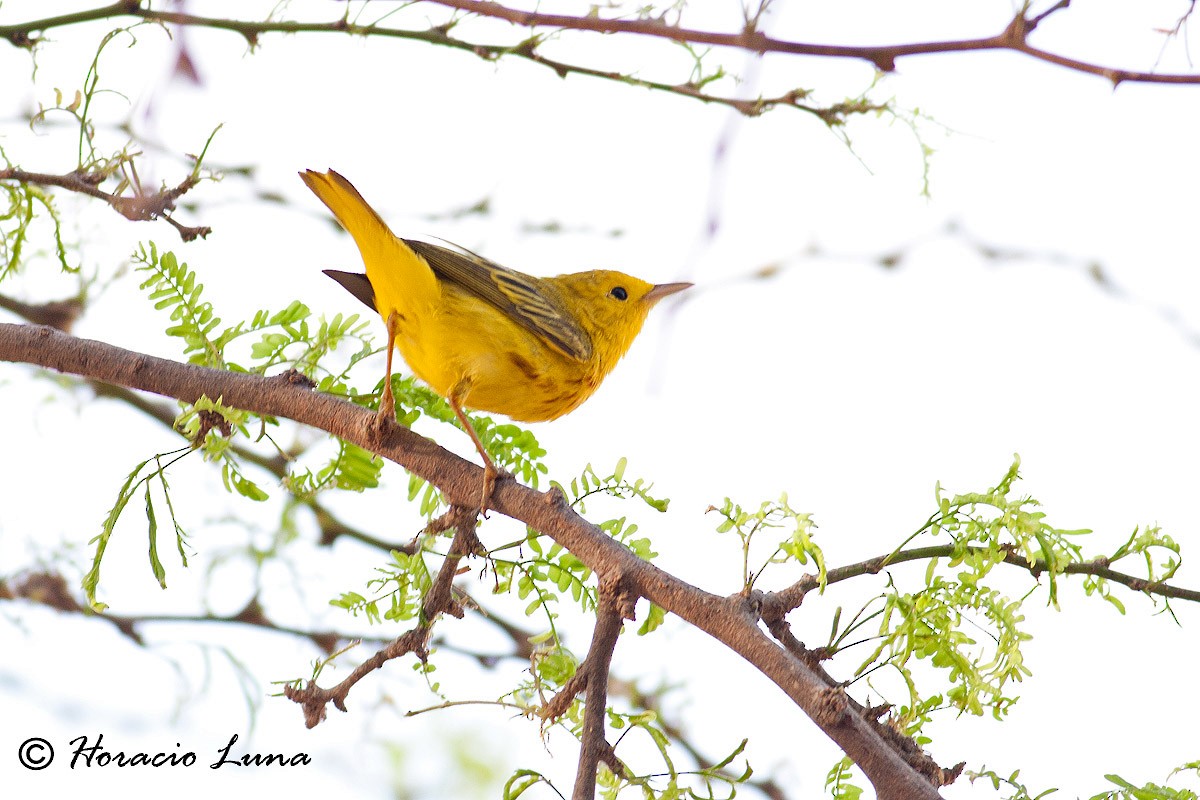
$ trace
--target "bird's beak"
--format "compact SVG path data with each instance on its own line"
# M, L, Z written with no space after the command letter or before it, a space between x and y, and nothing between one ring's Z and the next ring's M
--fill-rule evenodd
M644 296L643 300L651 305L668 296L690 288L694 285L689 282L679 282L675 283L660 284L653 286L651 290Z

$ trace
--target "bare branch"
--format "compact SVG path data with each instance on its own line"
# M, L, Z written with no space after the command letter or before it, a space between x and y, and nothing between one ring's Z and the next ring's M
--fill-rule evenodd
M345 700L349 691L361 678L379 668L389 661L403 656L411 652L423 660L427 657L429 626L418 625L390 643L354 669L346 679L330 689L323 689L311 681L304 688L297 688L289 685L284 687L284 696L302 706L307 727L312 728L325 719L325 708L331 701L338 710L347 711Z
M0 179L45 186L52 186L87 195L104 201L125 218L134 221L164 220L176 228L184 242L206 237L212 230L206 226L190 227L182 225L170 217L169 211L174 210L178 198L195 186L198 181L194 176L190 176L174 187L164 188L152 193L136 192L131 195L120 195L103 191L98 187L108 176L101 172L87 172L78 170L62 175L29 172L18 168L0 168Z
M251 626L309 640L325 653L333 653L338 642L347 641L354 637L334 631L311 631L279 624L269 619L256 599L251 599L241 611L233 615L202 614L198 615L147 614L143 615L92 614L86 610L69 588L66 579L58 573L32 572L18 575L9 579L0 579L0 599L6 600L19 598L44 605L59 611L98 618L112 625L138 645L144 644L139 628L147 624L189 624L204 623Z
M46 325L68 333L83 310L82 299L74 298L37 304L30 304L0 294L0 308L11 312L36 325Z
M1008 50L1079 72L1102 77L1117 85L1123 82L1178 84L1200 84L1200 74L1163 74L1093 64L1034 47L1027 38L1044 18L1067 7L1065 0L1033 18L1018 14L1003 31L991 37L877 45L818 44L772 38L750 25L736 32L703 31L671 24L660 19L608 19L597 15L575 16L514 9L488 0L427 0L432 4L525 27L651 37L674 42L730 48L750 52L865 60L881 71L894 71L898 60L910 56ZM114 4L71 14L0 26L0 37L21 48L35 47L40 41L38 32L90 21L127 17L170 24L227 30L241 35L252 48L264 33L333 33L403 39L455 48L491 61L510 55L548 67L561 76L577 74L659 90L733 108L751 117L777 106L791 107L841 122L845 113L859 113L857 106L838 110L805 105L806 91L797 90L772 98L743 99L710 94L701 86L650 81L625 73L598 69L545 57L539 52L540 38L534 37L514 45L467 41L449 35L453 22L418 31L352 23L344 17L324 24L282 20L254 21L210 17L153 9L138 0L123 0Z
M597 619L589 652L578 673L585 673L584 680L587 692L581 750L572 800L592 800L595 794L596 772L602 759L617 774L622 769L605 737L605 726L608 682L612 656L621 630L623 617L629 616L630 609L621 610L623 604L619 580L602 578L600 582Z
M1126 81L1136 82L1200 84L1200 75L1169 75L1112 68L1072 59L1032 47L1026 41L1028 34L1045 18L1054 12L1067 7L1068 2L1061 2L1037 17L1029 18L1019 14L1003 32L991 37L959 40L867 46L823 45L776 39L749 28L735 33L719 33L682 28L654 19L625 20L550 14L512 9L488 0L435 0L438 4L531 27L547 27L608 33L638 34L693 44L721 46L762 53L770 52L867 60L884 72L894 71L896 60L907 56L1008 49L1081 72L1102 76L1117 84Z

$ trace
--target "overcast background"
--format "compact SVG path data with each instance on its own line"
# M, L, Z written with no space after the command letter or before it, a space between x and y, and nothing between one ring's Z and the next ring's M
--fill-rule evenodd
M665 569L720 595L739 589L740 555L704 510L727 496L749 507L787 492L793 507L812 513L831 566L887 553L933 512L936 481L952 493L992 487L1020 452L1023 492L1039 498L1053 525L1097 531L1082 542L1089 555L1113 551L1137 525L1158 524L1189 551L1195 546L1200 342L1195 248L1197 88L1112 84L1006 52L905 58L873 95L924 115L918 140L903 122L871 118L852 122L853 153L810 114L780 108L756 120L666 94L408 42L329 35L265 36L252 54L238 35L192 28L185 35L202 84L169 78L175 45L150 26L105 50L101 73L100 121L124 122L168 153L197 153L218 123L210 164L254 167L253 182L235 176L193 190L201 209L177 218L214 227L207 240L184 245L166 224L128 223L97 203L60 198L83 268L105 277L76 334L173 358L181 353L131 276L112 280L138 241L152 240L193 265L226 321L301 299L318 313L359 312L356 302L319 274L323 267L357 268L358 254L294 174L304 168L337 168L401 234L436 234L535 275L611 266L656 282L691 280L698 285L677 305L656 311L629 357L580 411L536 430L555 478L570 480L589 461L603 474L622 456L672 502L667 516L628 504L596 507L596 514L629 514L653 540ZM0 609L0 772L18 790L194 796L271 790L295 796L498 797L494 781L520 765L543 769L569 787L576 747L557 733L543 749L535 725L501 710L452 710L405 719L402 712L440 702L402 661L356 686L349 707L312 731L267 682L306 676L317 651L288 637L209 626L147 626L145 650L104 624L10 603ZM1196 757L1195 608L1174 605L1183 628L1145 599L1118 589L1127 616L1065 583L1058 614L1040 591L1027 599L1029 678L1008 721L947 717L930 727L937 762L1021 772L1029 787L1085 797L1105 789L1105 772L1142 784ZM85 571L88 547L126 474L142 458L179 446L179 438L115 405L27 380L27 367L0 367L5 457L0 460L0 571L8 575L64 556ZM623 636L614 661L617 675L680 684L671 708L716 758L750 735L748 756L760 775L775 769L793 797L814 797L838 752L779 691L710 640L676 625L649 642ZM145 519L135 499L105 560L101 597L117 614L194 613L206 580L211 611L232 614L254 594L256 578L236 549L272 542L279 506L225 502L217 469L189 458L170 474L197 556L189 571L168 560L169 591L158 590L145 564ZM68 172L78 143L61 121L29 131L21 116L77 89L109 23L55 29L39 53L34 83L28 52L0 48L2 144L9 159L32 171ZM765 24L777 38L852 44L964 38L998 33L1014 13L1010 3L780 2ZM1187 2L1093 2L1053 15L1036 34L1037 46L1106 65L1188 71L1187 43L1162 38ZM247 751L313 754L313 767L272 771L50 769L28 774L9 755L29 736L46 736L61 753L74 736L104 734L108 749L215 753L236 732ZM325 604L337 593L363 587L380 555L341 541L331 552L304 544L257 578L273 619L309 628L357 626ZM806 86L825 104L862 91L874 77L864 62L715 53L747 83L720 82L713 91L771 95ZM548 53L677 82L687 77L683 52L647 41L565 35ZM405 541L421 524L403 500L406 476L389 463L383 491L336 498L340 514L377 534ZM447 650L437 673L450 697L496 697L523 665L511 662L483 679ZM801 638L822 644L832 608L879 592L881 583L813 599L792 616ZM54 300L76 285L42 267L2 287L6 294ZM0 25L88 5L25 0L0 7ZM689 12L689 27L735 30L737 6ZM271 4L209 3L194 13L263 18ZM486 630L438 626L474 649L503 648ZM420 29L445 13L417 5L387 23ZM187 168L161 155L145 183L179 182ZM521 35L486 21L455 32L487 42ZM470 457L469 441L450 430L429 429L444 445ZM341 4L313 4L284 11L332 20ZM513 531L500 520L483 527L485 543L507 542ZM453 219L450 213L486 197L492 213ZM948 798L995 796L964 783L944 790ZM933 148L925 198L920 142ZM582 625L569 640L582 656L590 631ZM893 573L915 589L922 567ZM859 663L851 656L831 669L843 678ZM118 147L125 135L106 127L101 141ZM254 677L239 683L234 658ZM1186 565L1177 582L1200 583ZM986 247L1021 257L985 258ZM487 780L462 765L478 760Z

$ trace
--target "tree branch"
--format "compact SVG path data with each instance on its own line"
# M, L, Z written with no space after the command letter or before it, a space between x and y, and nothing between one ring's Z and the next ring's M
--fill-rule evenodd
M735 33L720 33L684 28L654 19L625 20L552 14L508 8L490 0L436 0L437 4L530 27L546 27L607 33L635 34L689 43L728 47L753 52L863 59L885 72L895 71L895 61L906 56L1007 49L1080 72L1104 77L1116 84L1127 81L1134 82L1200 84L1200 75L1171 75L1120 69L1093 64L1062 56L1030 46L1026 38L1044 18L1068 5L1063 1L1033 19L1018 14L1004 31L991 37L958 40L866 46L826 45L775 39L751 28Z
M122 195L106 192L97 187L110 176L102 172L87 172L78 170L62 175L29 172L18 168L0 168L0 179L46 186L52 186L87 195L104 201L125 218L132 221L146 221L163 219L176 228L184 242L191 241L197 238L205 238L212 230L207 226L188 227L176 222L170 215L180 197L196 185L197 179L193 176L189 176L176 186L149 193L138 191L131 195Z
M252 598L242 610L232 615L200 614L152 614L122 615L113 613L93 614L80 602L62 575L54 572L21 572L9 578L0 578L0 600L24 599L59 611L104 620L140 646L145 644L139 628L147 624L203 624L249 626L309 641L327 655L332 654L340 643L353 641L368 642L381 647L393 640L389 636L368 636L331 629L320 631L308 630L278 623L267 615L257 598ZM485 667L492 667L503 658L528 662L533 650L529 640L535 632L522 629L492 614L479 614L480 619L496 628L511 640L513 651L508 653L489 653L471 650L433 638L432 645L472 659Z
M921 749L912 739L889 725L878 722L880 718L890 707L865 707L844 692L844 685L836 681L820 666L818 654L808 649L794 635L785 617L774 613L774 609L764 609L764 621L772 634L788 652L809 665L811 669L823 678L828 687L826 698L831 707L847 706L856 714L873 726L880 737L888 741L893 748L903 754L907 763L935 785L947 785L954 782L966 766L966 762L961 762L947 770L941 767Z
M1162 597L1200 602L1200 591L1176 586L1160 581L1151 581L1111 569L1108 558L1100 557L1089 561L1072 562L1063 566L1062 573L1092 575L1126 586L1132 590ZM961 551L954 544L947 544L905 550L880 556L826 571L827 585L868 574L876 574L889 566L911 561L951 557ZM819 586L818 577L809 573L784 590L763 595L764 617L793 610L801 605L806 594ZM1044 559L1037 559L1031 563L1025 556L1014 552L1005 552L1001 563L1025 570L1036 578L1050 570ZM986 553L988 549L974 546L966 548L967 552Z
M423 603L421 617L416 626L387 645L359 665L343 680L329 689L323 689L312 680L303 688L284 686L284 695L303 707L306 726L312 728L325 719L325 708L330 701L341 711L346 712L345 702L349 692L357 682L389 661L412 652L424 663L428 655L428 644L436 619L444 612L461 619L464 615L463 609L452 597L451 586L457 571L457 565L462 555L473 553L480 546L474 532L477 519L472 512L460 509L459 522L451 547Z
M78 298L74 298L37 304L31 304L0 294L0 308L9 311L34 324L47 325L68 333L83 310L83 302Z
M580 756L572 800L593 800L595 794L596 774L600 761L605 760L616 774L622 770L605 737L605 725L607 701L607 689L612 656L622 625L622 620L632 609L622 612L619 582L602 578L600 582L597 618L588 654L579 671L583 674L587 693Z
M284 696L302 706L307 728L312 728L325 719L327 706L331 701L338 710L346 712L345 699L350 689L360 680L371 672L382 667L387 661L399 658L411 652L424 662L428 654L428 637L430 629L427 625L419 624L391 642L357 667L342 681L330 689L322 689L312 680L304 688L297 688L291 685L284 685Z
M913 769L865 719L850 711L831 713L825 684L809 667L773 641L759 627L755 607L741 594L723 598L703 591L642 560L571 510L558 491L543 493L503 479L496 485L490 507L553 538L597 574L616 576L631 596L642 596L725 644L775 683L863 770L881 800L918 800L939 797L936 788ZM473 507L483 476L483 470L399 425L381 435L373 425L374 413L337 398L321 395L283 375L270 378L183 364L64 334L48 327L0 324L0 360L29 363L194 402L202 396L221 397L226 405L262 415L282 417L323 430L384 456L437 486L452 505ZM426 632L418 626L362 667L368 672L396 653L419 651L424 645ZM319 720L324 701L304 706L311 722Z
M894 71L897 60L910 56L1008 50L1079 72L1104 77L1116 86L1123 82L1200 84L1200 75L1159 73L1123 69L1085 62L1031 46L1026 38L1045 17L1068 6L1063 1L1036 17L1017 15L1001 33L983 38L863 46L813 43L776 39L758 31L751 25L737 33L689 29L657 19L606 19L597 15L575 16L514 9L486 0L427 0L431 4L528 27L643 36L692 45L709 45L751 52L865 60L884 73ZM210 28L239 33L252 48L264 33L335 33L405 39L454 48L491 61L510 55L548 67L560 76L577 74L659 90L733 108L750 117L780 105L813 113L830 124L840 124L849 113L864 113L872 109L853 105L824 108L803 103L809 93L798 89L773 98L746 99L709 94L700 83L675 84L645 80L623 72L602 70L545 57L537 50L542 41L536 36L519 43L498 45L464 40L448 35L456 20L418 31L352 23L345 17L325 23L271 20L262 22L209 17L149 8L143 0L121 0L111 5L27 22L0 26L0 36L17 47L30 48L41 42L36 33L85 22L126 17L167 24Z
M423 30L409 30L351 23L344 17L332 22L316 23L281 21L258 22L207 17L177 12L162 11L144 7L139 0L126 1L82 12L0 27L0 37L19 47L30 48L41 42L35 32L86 22L131 16L143 20L175 25L211 28L239 33L251 47L256 46L261 35L269 33L333 33L401 39L443 46L463 51L489 61L509 56L525 59L549 68L561 77L576 74L647 88L696 99L702 102L730 107L748 116L757 116L776 106L786 106L809 112L826 120L839 114L864 113L875 109L866 103L861 107L842 104L827 108L803 104L808 92L794 90L773 98L742 99L711 94L693 83L673 84L648 80L621 72L602 70L549 58L537 51L538 41L533 39L515 44L492 44L465 40L448 35L452 24L448 23Z

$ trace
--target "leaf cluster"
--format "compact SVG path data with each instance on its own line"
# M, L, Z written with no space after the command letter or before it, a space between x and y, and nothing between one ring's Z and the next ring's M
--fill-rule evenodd
M755 510L747 510L726 497L720 507L709 506L708 513L716 512L723 518L715 530L722 534L733 532L740 542L743 592L749 594L769 567L786 564L807 565L811 560L816 568L819 586L823 589L828 578L824 555L813 539L816 526L809 513L797 511L790 506L787 494L783 493L776 501L763 501ZM788 537L781 540L774 538L768 540L771 551L767 556L759 558L752 567L752 546L763 539L769 531L790 526Z
M36 223L43 220L49 220L53 245L53 258L63 272L78 272L78 266L70 264L62 231L62 218L52 198L42 187L29 183L0 181L0 282L19 273L27 260L26 248ZM2 147L0 150L0 159L8 169L13 167Z
M324 391L344 390L346 372L360 361L375 352L366 333L369 323L355 314L311 321L311 310L304 304L295 300L279 311L257 310L251 318L220 329L222 321L211 303L203 298L204 284L200 283L196 272L169 251L160 255L155 243L139 247L132 257L136 270L146 275L140 286L148 295L157 310L169 310L172 323L165 331L168 336L180 339L189 363L223 369L261 374L280 367L295 370L317 381L317 389ZM321 373L321 360L349 339L361 344L342 371ZM256 337L249 343L248 354L230 353L231 347L247 337Z

